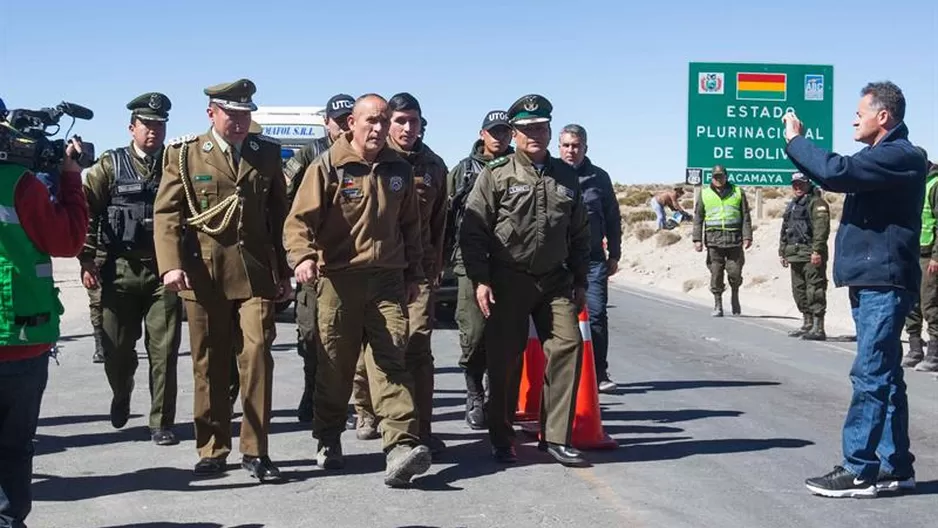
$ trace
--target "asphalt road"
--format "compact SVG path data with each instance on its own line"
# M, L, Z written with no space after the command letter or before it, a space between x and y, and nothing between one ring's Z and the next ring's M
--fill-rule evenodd
M520 464L504 468L489 460L486 434L469 430L462 421L464 396L455 329L439 329L434 336L437 372L435 429L450 447L445 458L406 490L386 489L382 482L384 462L379 441L358 442L350 431L343 438L348 463L343 473L321 471L314 464L315 446L308 431L292 417L301 390L301 363L290 344L294 336L292 324L278 325L271 454L290 480L280 485L258 485L234 464L226 477L210 480L192 478L191 467L197 460L191 428L192 388L191 363L185 336L179 366L179 446L157 447L150 443L145 418L148 400L145 358L138 370L130 423L122 430L113 430L108 421L109 394L102 367L91 363L92 345L86 319L74 317L66 328L58 365L52 364L36 445L34 509L28 524L33 527L238 528L321 526L334 527L749 527L934 526L935 496L938 492L938 386L932 375L908 372L913 443L919 484L916 494L872 500L823 499L807 493L802 480L829 471L840 459L840 430L850 393L848 378L853 342L808 343L787 338L783 332L798 322L756 315L712 320L706 307L643 291L618 289L611 292L611 374L621 387L619 394L601 396L605 431L620 442L618 450L589 453L592 468L563 469L529 442L519 447Z

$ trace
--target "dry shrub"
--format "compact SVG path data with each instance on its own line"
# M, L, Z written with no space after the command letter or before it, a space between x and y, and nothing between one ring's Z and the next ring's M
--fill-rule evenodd
M762 197L765 199L770 199L779 198L783 196L782 191L776 188L767 188L762 191Z
M655 230L647 225L640 225L635 228L633 233L638 240L642 241L646 240L655 234Z
M757 231L760 225L753 223L751 227L751 230L753 233Z
M624 195L626 196L619 197L618 202L621 205L630 207L634 207L646 204L653 195L650 191L641 190Z
M769 281L769 277L759 275L753 277L749 280L750 285L754 286L765 283Z
M628 186L624 184L618 183L614 183L613 186L614 191L616 194L629 191L628 190Z
M694 204L693 198L682 200L680 202L681 207L690 212L693 212Z
M631 212L626 216L627 222L632 223L647 221L652 221L657 219L655 212L651 210L645 209Z
M685 294L691 291L704 285L704 281L699 279L688 279L683 282L682 289Z
M665 247L673 245L680 241L683 238L678 234L672 231L659 231L656 237L657 247Z
M774 206L766 209L765 214L767 218L780 218L783 214L784 208L778 206Z

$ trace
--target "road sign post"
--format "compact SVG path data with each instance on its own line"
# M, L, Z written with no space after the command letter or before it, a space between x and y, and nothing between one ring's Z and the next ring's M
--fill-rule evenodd
M782 116L791 108L805 124L804 136L824 148L833 149L833 67L820 65L761 64L737 63L689 63L689 82L687 178L689 184L709 184L712 166L719 164L726 167L729 181L742 186L789 186L795 168L786 156Z

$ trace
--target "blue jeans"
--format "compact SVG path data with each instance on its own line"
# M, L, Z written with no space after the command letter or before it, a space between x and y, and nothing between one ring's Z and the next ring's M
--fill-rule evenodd
M37 357L15 361L0 361L0 528L21 528L31 509L32 498L31 489L33 452L33 438L37 429L41 400L47 383L49 355L45 353Z
M865 479L875 479L880 469L903 476L913 475L914 456L910 452L908 401L901 363L902 355L900 339L905 320L917 293L897 288L871 288L851 287L848 291L857 332L857 354L850 373L853 389L853 394L843 429L844 468Z
M586 296L589 319L590 331L592 339L597 380L602 381L608 379L607 371L608 367L607 357L608 351L608 319L607 314L608 292L608 269L606 260L591 260L590 266Z
M652 198L649 203L656 215L656 223L658 229L663 229L666 224L666 215L663 207L656 198Z

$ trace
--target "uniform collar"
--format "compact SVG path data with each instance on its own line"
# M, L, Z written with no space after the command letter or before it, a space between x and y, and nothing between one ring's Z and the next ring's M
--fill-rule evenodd
M351 131L339 137L330 148L333 166L337 167L351 163L357 163L365 165L371 165L351 147ZM374 162L375 164L384 163L405 162L406 161L389 146L385 145L379 152Z
M222 152L227 154L228 150L233 146L229 143L212 127L211 129L211 133L214 139ZM234 149L240 154L240 146L235 146Z

